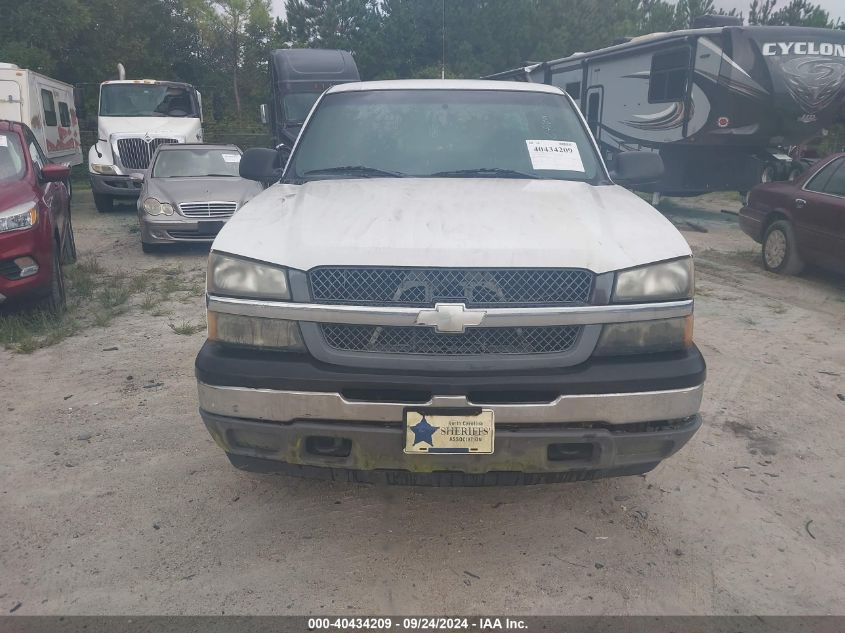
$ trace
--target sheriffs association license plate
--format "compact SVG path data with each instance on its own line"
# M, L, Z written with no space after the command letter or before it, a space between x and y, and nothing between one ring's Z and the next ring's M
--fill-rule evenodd
M408 454L491 454L494 450L494 411L485 409L464 411L405 411L405 439L404 452Z

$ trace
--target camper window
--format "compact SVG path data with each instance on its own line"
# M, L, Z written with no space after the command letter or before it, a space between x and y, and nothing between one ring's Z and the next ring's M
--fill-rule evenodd
M648 99L650 103L655 103L681 101L685 98L687 89L687 77L689 72L690 54L691 48L685 46L654 54L652 58Z
M59 102L59 115L61 126L65 127L69 127L71 123L68 104L64 102Z
M572 82L565 84L565 90L575 101L580 101L581 97L581 82L580 81L576 82Z
M44 115L44 122L46 126L53 127L57 127L57 120L55 102L51 91L44 89L41 90L42 103Z

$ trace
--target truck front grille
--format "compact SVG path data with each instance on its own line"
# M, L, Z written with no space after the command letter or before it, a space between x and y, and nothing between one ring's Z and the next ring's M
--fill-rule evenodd
M452 269L430 268L356 268L322 267L311 270L309 277L312 299L318 303L421 307L430 307L438 303L462 303L469 307L533 307L545 305L576 305L588 303L593 290L594 276L590 271L579 269Z
M449 334L437 333L434 329L420 326L402 327L391 327L338 324L322 324L321 330L328 346L338 351L447 356L501 354L543 354L568 352L575 345L582 330L582 326L548 326L540 327L470 328L461 334Z
M128 169L136 169L143 170L148 168L152 156L156 148L162 144L174 144L179 142L178 139L170 138L153 138L148 141L142 138L122 138L117 140L116 144L119 157L123 166Z

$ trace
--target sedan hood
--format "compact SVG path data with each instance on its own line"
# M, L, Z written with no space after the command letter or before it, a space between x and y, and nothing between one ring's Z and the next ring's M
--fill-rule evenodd
M33 202L36 196L32 186L27 180L18 180L20 181L8 182L0 184L0 213L22 204Z
M154 197L159 200L176 204L187 202L224 201L237 202L240 206L262 191L262 187L258 183L237 177L192 177L190 178L152 178L147 182L146 195Z
M553 180L465 179L380 179L320 180L301 185L275 185L252 200L221 230L212 249L301 270L327 265L344 266L507 267L578 267L600 273L688 255L691 249L676 228L655 209L622 187Z

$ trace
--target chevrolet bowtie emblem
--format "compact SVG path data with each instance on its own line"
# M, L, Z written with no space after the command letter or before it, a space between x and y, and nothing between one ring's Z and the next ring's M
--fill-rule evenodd
M484 321L486 310L471 309L467 310L464 304L437 303L434 309L428 309L420 310L416 320L417 325L434 327L436 332L445 333L464 333L467 327L478 326Z

